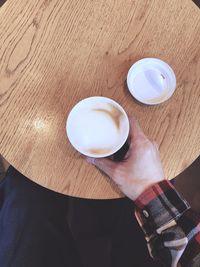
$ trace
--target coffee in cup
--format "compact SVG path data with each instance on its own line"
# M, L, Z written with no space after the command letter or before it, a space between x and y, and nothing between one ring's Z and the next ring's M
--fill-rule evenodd
M68 117L66 125L66 129L68 138L73 147L81 153L87 156L94 157L98 158L105 157L112 155L121 149L125 143L128 137L129 131L129 121L126 113L122 107L118 103L111 99L104 97L95 96L84 99L77 103L71 111Z

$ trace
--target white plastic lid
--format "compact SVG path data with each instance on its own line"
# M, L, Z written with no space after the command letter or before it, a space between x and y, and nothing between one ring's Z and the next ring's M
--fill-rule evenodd
M145 58L140 60L133 64L128 73L127 78L127 82L128 88L131 94L139 101L145 104L153 105L161 103L165 101L171 97L174 92L176 88L176 77L174 72L170 66L165 62L159 59L155 58Z

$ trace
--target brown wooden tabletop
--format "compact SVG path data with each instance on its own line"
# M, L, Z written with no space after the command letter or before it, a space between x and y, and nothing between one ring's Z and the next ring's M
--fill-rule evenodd
M121 196L118 190L112 182L96 169L86 163L82 156L73 149L66 137L65 127L66 119L71 108L81 99L90 96L99 95L109 97L120 103L129 115L135 115L140 122L146 134L159 144L166 177L173 178L191 164L199 156L200 146L200 30L200 11L194 3L188 0L177 1L169 0L165 1L99 0L84 0L80 1L70 0L24 0L20 1L9 0L0 8L0 153L17 169L32 180L52 190L76 197L102 199L117 198ZM177 90L171 99L159 106L147 106L137 103L129 93L125 85L127 71L134 62L145 57L155 57L160 58L169 63L175 71L177 79Z

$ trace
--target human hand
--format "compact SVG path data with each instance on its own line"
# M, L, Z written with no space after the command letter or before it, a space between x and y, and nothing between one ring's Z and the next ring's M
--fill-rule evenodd
M155 143L150 141L145 135L141 129L137 121L134 118L130 118L130 147L125 158L122 162L115 162L110 159L106 158L99 159L93 158L87 158L88 162L94 165L108 175L119 187L122 192L128 197L133 200L136 200L137 197L149 187L158 182L164 180L164 174L157 146Z

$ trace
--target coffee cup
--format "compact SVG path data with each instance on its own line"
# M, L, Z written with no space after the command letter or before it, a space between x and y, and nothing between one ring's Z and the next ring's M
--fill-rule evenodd
M67 119L66 128L67 135L70 142L74 148L82 154L91 157L99 158L106 157L113 155L123 147L127 140L129 133L129 122L128 117L125 111L118 103L111 99L106 97L94 96L82 100L76 104L70 112Z

